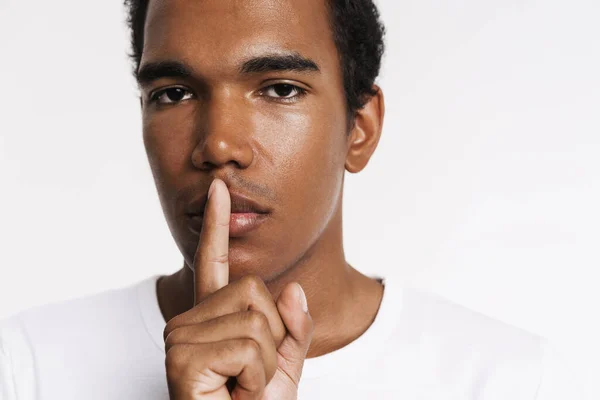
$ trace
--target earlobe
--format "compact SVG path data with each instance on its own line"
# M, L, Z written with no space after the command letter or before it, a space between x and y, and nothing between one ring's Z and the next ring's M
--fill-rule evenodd
M346 170L351 173L356 173L361 171L365 168L376 148L378 144L381 134L385 110L383 93L380 87L374 85L373 87L376 92L369 100L364 107L356 112L354 122L354 126L349 136L348 149L345 166Z

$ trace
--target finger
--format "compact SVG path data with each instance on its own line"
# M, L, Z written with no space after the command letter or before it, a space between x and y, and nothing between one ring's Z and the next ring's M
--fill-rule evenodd
M197 324L225 315L250 310L261 311L266 317L277 348L280 345L286 333L286 329L272 296L268 289L262 280L255 276L246 276L233 282L204 299L201 303L168 321L164 331L164 339L168 336L170 332L182 326Z
M231 209L231 202L229 192L224 182L216 178L211 185L203 219L203 224L194 260L195 290L195 305L211 294L228 284L229 276L229 225Z
M268 382L273 376L277 367L277 350L266 317L263 313L256 311L244 311L226 315L197 324L183 326L172 331L167 337L165 341L165 351L168 352L174 346L180 344L197 344L217 342L225 340L240 339L244 338L253 340L259 344L264 365L266 378Z
M236 339L204 344L179 344L172 347L166 355L166 367L168 386L171 398L230 399L225 385L229 377L236 377L237 384L232 394L232 398L247 400L260 399L266 385L266 380L259 345L251 339Z
M309 313L305 294L301 286L297 283L290 283L283 290L277 301L277 307L280 314L287 329L287 333L277 350L280 357L279 367L286 375L290 377L294 385L297 387L300 380L303 366L312 338L314 327L312 319Z

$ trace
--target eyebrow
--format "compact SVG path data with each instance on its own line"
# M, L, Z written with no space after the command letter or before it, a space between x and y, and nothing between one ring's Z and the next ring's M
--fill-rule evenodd
M152 62L145 64L136 72L135 77L139 85L143 86L161 78L167 77L182 78L187 78L192 76L192 72L184 63L176 61L161 61L159 62Z
M239 68L240 74L250 74L276 71L313 72L320 72L320 69L316 62L297 53L280 54L260 56L251 58L243 62ZM140 86L144 86L158 79L166 77L179 78L188 78L192 76L192 70L184 63L177 61L162 61L147 63L140 67L135 76L137 81Z
M317 64L311 59L304 57L297 53L290 53L292 54L276 55L269 55L252 58L244 62L239 70L243 74L257 73L275 71L315 72L319 72L320 70Z

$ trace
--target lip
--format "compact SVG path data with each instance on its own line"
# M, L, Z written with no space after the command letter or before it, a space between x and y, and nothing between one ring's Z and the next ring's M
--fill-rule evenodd
M229 237L241 237L249 233L259 227L267 218L268 214L260 213L247 212L243 213L231 213L229 227ZM204 216L202 215L188 215L188 227L192 233L199 235L202 229Z
M254 200L246 196L234 192L230 192L231 204L231 214L238 213L244 214L244 213L267 214L271 211L268 208L260 204ZM186 216L194 216L203 215L207 201L208 193L191 201L185 211Z
M240 237L245 235L259 227L266 219L270 213L270 209L260 204L254 200L241 194L230 191L231 207L231 212L229 228L229 237ZM185 212L189 230L194 233L199 235L202 229L205 208L207 203L208 193L202 196L194 199L190 202Z

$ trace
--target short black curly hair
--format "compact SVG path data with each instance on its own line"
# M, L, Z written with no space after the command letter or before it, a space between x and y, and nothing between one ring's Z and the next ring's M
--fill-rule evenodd
M327 2L334 42L338 51L343 79L349 120L353 120L356 111L364 107L370 97L377 93L373 89L374 82L379 73L382 58L384 51L384 41L385 29L380 19L378 9L372 0L324 0ZM128 12L127 23L131 32L131 40L132 52L130 56L134 63L134 75L136 75L141 61L144 39L144 32L145 18L150 0L123 0Z

